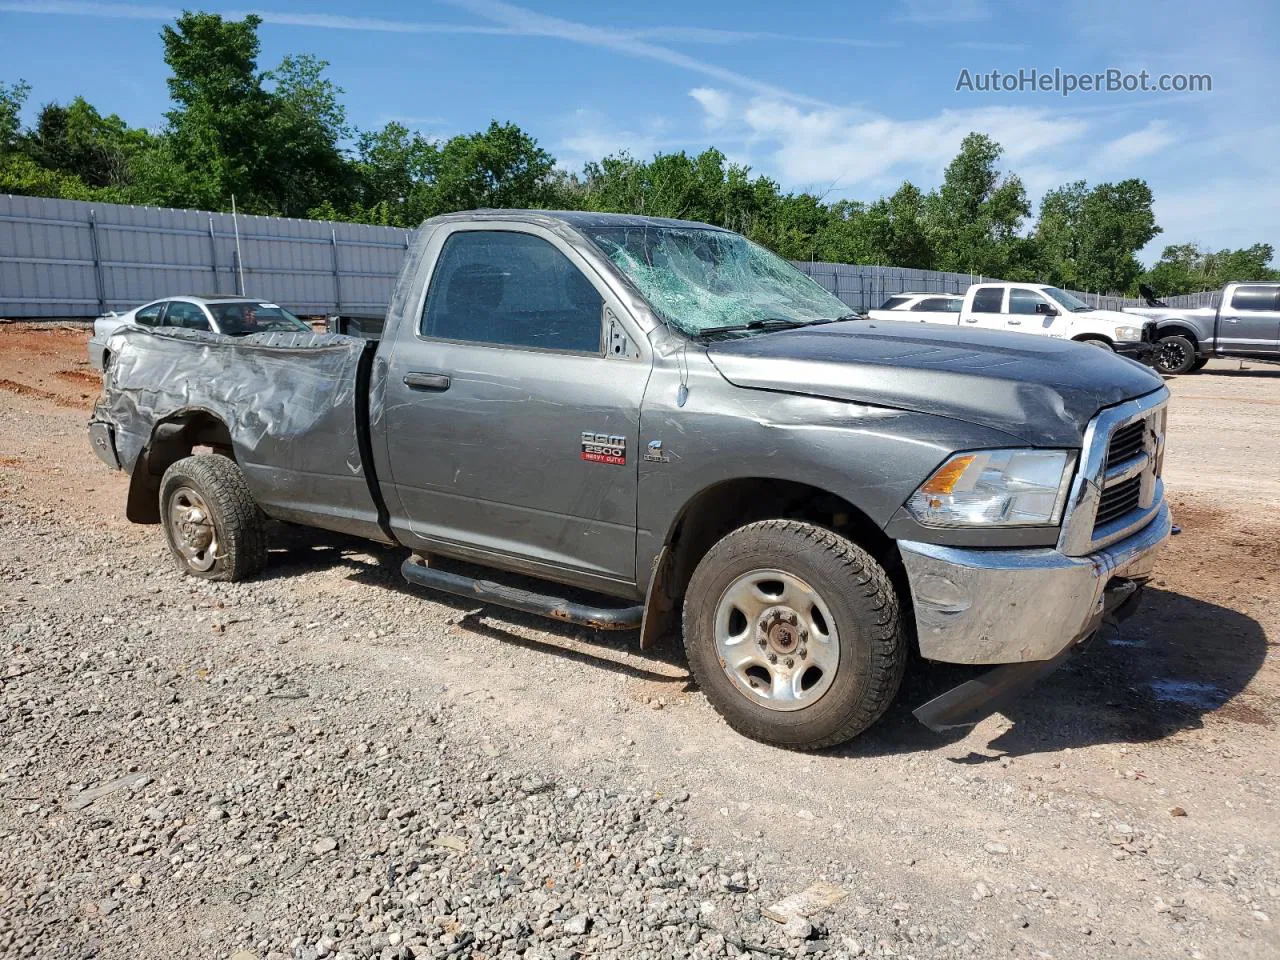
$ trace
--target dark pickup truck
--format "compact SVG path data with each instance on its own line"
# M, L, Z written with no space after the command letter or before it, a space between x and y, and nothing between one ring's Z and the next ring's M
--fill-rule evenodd
M1218 305L1195 308L1171 308L1155 298L1147 288L1141 287L1147 306L1124 308L1126 313L1139 315L1156 323L1158 350L1155 366L1160 372L1171 375L1192 373L1201 369L1214 357L1280 362L1280 283L1274 282L1228 283L1218 297Z
M1160 378L1138 363L1080 344L1013 334L851 319L844 305L783 261L730 231L681 221L586 213L481 212L436 217L421 227L398 280L379 342L335 334L267 333L234 339L206 332L125 326L111 336L111 363L89 430L100 458L131 473L127 517L161 525L180 568L195 577L249 578L267 562L267 518L320 527L408 548L403 574L415 584L602 628L639 628L642 646L681 633L696 682L727 721L749 737L810 749L848 740L875 722L895 696L912 646L931 660L995 667L916 711L935 729L972 723L991 710L994 694L1014 691L1060 662L1109 615L1130 610L1172 525L1160 481L1168 393ZM462 575L457 559L499 570L494 580Z

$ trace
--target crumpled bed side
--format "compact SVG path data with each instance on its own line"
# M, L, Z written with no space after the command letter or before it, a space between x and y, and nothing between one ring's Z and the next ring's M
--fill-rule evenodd
M255 497L269 515L303 521L332 514L357 516L377 515L368 490L360 448L357 406L361 360L368 341L335 334L301 333L265 333L237 339L193 330L150 330L134 327L121 330L112 337L112 360L94 416L113 425L120 464L130 473L157 424L196 410L214 415L228 428L237 462L245 473Z

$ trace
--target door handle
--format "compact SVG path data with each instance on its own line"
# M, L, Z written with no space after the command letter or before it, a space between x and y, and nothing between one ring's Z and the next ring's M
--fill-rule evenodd
M451 382L450 377L440 374L417 372L410 372L404 376L403 381L410 389L414 389L434 391L444 391L450 388Z
M965 322L968 323L975 323L977 322L977 318L965 318Z
M1230 317L1226 317L1228 318L1223 318L1225 323L1236 323L1240 322L1238 318Z
M1022 321L1020 320L1014 320L1012 319L1008 321L1008 325L1021 325Z

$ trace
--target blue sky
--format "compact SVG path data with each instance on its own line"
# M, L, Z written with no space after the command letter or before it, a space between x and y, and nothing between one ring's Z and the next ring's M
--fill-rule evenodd
M606 4L573 0L515 4L489 0L327 2L307 0L226 3L209 0L192 6L237 16L251 10L263 16L261 66L270 67L285 53L311 52L327 60L355 125L368 129L394 119L438 137L479 129L492 118L519 123L570 169L611 151L699 150L710 144L792 189L811 189L831 199L875 199L908 178L925 188L935 185L966 131L987 131L1006 147L1006 164L1023 178L1033 200L1068 180L1146 179L1155 193L1157 219L1166 230L1147 250L1149 261L1166 242L1196 241L1214 248L1266 241L1280 248L1280 55L1280 5L1271 0L1170 0L1154 4L1116 0L907 0L780 4L755 0ZM34 104L85 94L103 112L117 112L134 126L158 127L167 105L159 27L178 13L177 4L0 0L1 80L31 82ZM1212 75L1211 93L957 92L960 71L1016 73L1020 68L1093 74L1113 67L1129 73Z

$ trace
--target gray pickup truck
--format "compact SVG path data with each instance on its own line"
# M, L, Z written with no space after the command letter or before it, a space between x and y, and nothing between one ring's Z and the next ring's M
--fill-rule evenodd
M1156 320L1158 350L1155 368L1166 374L1184 374L1198 371L1213 357L1235 358L1280 362L1280 283L1274 282L1228 283L1220 295L1218 305L1187 309L1169 307L1154 297L1149 289L1141 289L1147 306L1124 309L1127 312Z
M207 332L126 326L111 336L112 361L89 428L94 449L107 464L130 472L127 517L161 525L179 568L193 576L229 580L250 577L267 562L268 518L333 530L408 549L402 573L416 585L600 628L638 628L642 647L681 633L694 679L723 717L746 736L798 749L845 742L871 725L893 701L913 646L928 660L993 667L916 712L934 729L968 725L1060 662L1109 616L1130 610L1172 525L1160 482L1168 393L1160 378L1138 363L1076 343L999 332L865 321L782 260L728 230L688 222L604 214L488 211L438 217L421 226L396 285L380 340L278 331L234 339Z

